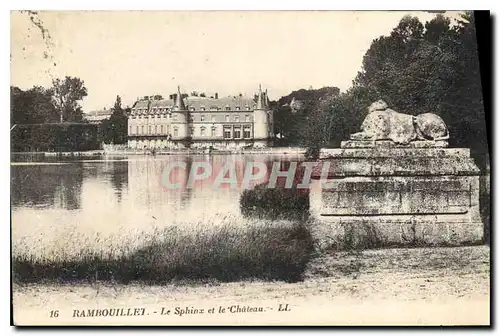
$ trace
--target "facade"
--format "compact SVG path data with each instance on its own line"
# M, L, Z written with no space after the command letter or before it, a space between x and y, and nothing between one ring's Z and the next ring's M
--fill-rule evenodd
M84 113L83 118L89 122L90 123L95 124L99 124L103 121L109 119L112 113L111 109L107 110L105 107L103 110L97 110L86 113Z
M162 99L161 96L146 97L137 101L133 106L128 116L128 146L135 149L154 148L216 148L220 149L250 147L266 147L272 144L273 130L273 116L269 106L268 94L259 89L256 101L252 98L242 96L218 97L216 93L214 98L194 96L182 97L180 89L173 99Z

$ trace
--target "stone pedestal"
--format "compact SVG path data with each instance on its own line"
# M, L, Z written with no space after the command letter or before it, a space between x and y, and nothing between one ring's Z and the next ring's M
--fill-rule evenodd
M430 141L415 141L406 146L399 146L390 141L347 141L342 143L341 148L321 150L320 156L321 160L313 174L313 178L323 178L319 216L326 234L331 239L330 244L346 247L366 247L407 245L411 246L434 245L458 245L476 243L483 241L483 224L481 220L479 206L479 170L470 156L470 150L461 148L446 148L446 143L441 144Z

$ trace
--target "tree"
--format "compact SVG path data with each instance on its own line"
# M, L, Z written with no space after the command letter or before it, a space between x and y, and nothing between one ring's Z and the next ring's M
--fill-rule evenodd
M117 95L114 105L112 109L112 113L109 119L102 122L100 126L100 133L101 138L104 143L123 144L127 142L127 129L128 119L125 111L121 105L121 97Z
M488 151L477 47L473 13L467 12L452 26L450 20L439 14L424 25L416 18L404 17L389 35L374 40L363 59L363 65L354 82L354 88L358 90L364 88L372 100L383 99L395 110L414 115L431 111L441 116L450 128L450 145L471 148L472 152L484 153Z
M63 80L57 79L53 80L53 102L60 115L60 122L80 122L83 118L83 112L78 102L87 96L87 90L83 82L80 78L67 76Z
M271 102L271 107L274 113L274 120L275 134L280 134L280 141L285 145L295 144L296 145L310 145L328 142L327 137L323 128L326 115L325 105L327 100L339 95L340 89L336 87L325 87L318 89L302 89L292 92L288 95L280 98L277 102Z
M17 87L11 87L10 89L11 103L10 107L11 111L11 126L18 124L25 124L44 123L57 122L58 118L58 114L56 109L52 102L53 91L39 86L35 86L28 90L24 91Z

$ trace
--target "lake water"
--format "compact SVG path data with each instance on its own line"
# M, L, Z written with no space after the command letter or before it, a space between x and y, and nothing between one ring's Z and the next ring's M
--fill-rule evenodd
M240 200L243 190L226 183L214 189L214 181L217 174L228 163L233 161L238 185L244 181L245 169L249 162L262 162L267 168L267 172L257 183L269 181L272 164L278 162L281 170L288 168L291 162L304 160L300 155L183 155L145 156L135 155L118 157L76 158L64 158L30 157L22 155L14 158L11 167L12 238L14 251L23 250L38 255L49 255L54 251L69 251L76 253L91 246L126 242L131 245L145 232L153 232L158 228L179 226L187 230L206 230L218 225L248 225L248 216L243 216ZM189 176L183 173L201 162L207 164L214 169L210 177L197 182L191 188L187 187ZM313 181L310 190L304 191L309 201L307 205L312 216L316 216L320 207L321 189L318 181ZM181 188L165 188L164 169L174 163L182 163L186 169L173 170L170 176L172 183L178 182ZM481 177L482 195L489 196L487 178ZM482 197L481 201L484 214L489 218L488 197ZM283 210L281 205L275 207L277 211Z
M34 249L62 248L72 242L83 244L81 236L86 236L89 241L97 235L111 239L121 236L132 236L136 233L175 224L201 226L223 224L228 217L233 222L244 222L240 201L243 189L227 183L213 189L215 174L229 162L234 162L236 177L239 186L243 182L247 162L262 162L269 168L266 174L257 182L268 181L273 162L279 162L282 170L287 168L292 161L303 161L302 157L294 155L180 155L148 156L133 155L126 157L70 158L55 158L18 156L11 165L11 196L13 245ZM180 188L165 188L163 170L174 163L184 163L186 171L199 162L208 163L213 169L211 177L195 183L192 188L187 188L188 178L183 169L175 170L170 174L171 181L180 183Z

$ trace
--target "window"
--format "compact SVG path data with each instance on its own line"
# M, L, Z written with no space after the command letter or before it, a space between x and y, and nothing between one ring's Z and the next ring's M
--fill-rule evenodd
M251 138L251 130L250 126L245 126L244 128L243 135L245 139L247 139Z
M200 130L200 132L201 136L205 136L206 134L206 128L205 127L201 127Z
M160 133L163 134L164 134L164 127L162 124L160 127Z
M226 106L225 109L226 111L230 111L231 110L230 106Z
M229 126L224 126L223 133L224 140L225 139L230 139L231 137L231 127Z
M173 133L174 137L177 137L178 135L178 127L174 127L173 129Z
M191 114L188 119L188 120L191 124L194 120L193 116Z
M171 130L171 129L170 125L167 125L167 134L170 134Z
M201 117L200 117L202 122L205 121L205 115L202 114Z
M217 127L213 126L211 128L211 136L214 137L215 137L216 133L216 128Z
M144 126L145 125L141 126L141 134L145 134L144 131Z
M202 110L200 111L205 111L206 110L204 106L203 105L200 109Z
M148 134L151 134L152 130L152 126L150 125L148 128Z
M129 126L129 134L132 134L132 126Z
M235 126L234 129L233 137L236 139L242 138L241 137L241 127L239 126Z
M237 115L235 117L235 122L239 122L240 121L240 117L241 116Z
M159 126L155 125L155 134L158 134L158 127Z
M216 121L216 116L214 115L211 116L211 121L214 122Z
M194 127L191 127L190 130L190 135L194 135L194 131L195 131Z
M136 126L136 134L139 134L139 126Z
M247 105L245 106L246 110L250 110L250 107Z
M249 122L250 120L250 116L249 115L245 115L245 122Z
M195 111L195 107L190 107L190 111Z
M225 121L228 122L229 122L229 115L226 115L225 117Z
M177 121L178 119L178 115L177 114L173 114L172 117L173 121Z
M239 105L238 107L237 105L235 109L239 111L240 109Z

